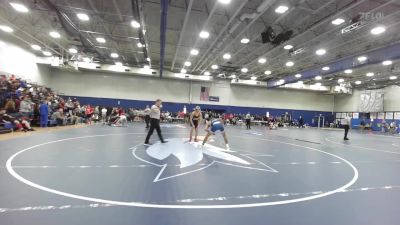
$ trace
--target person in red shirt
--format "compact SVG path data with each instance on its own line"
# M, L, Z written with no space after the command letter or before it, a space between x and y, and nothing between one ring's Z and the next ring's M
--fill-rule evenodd
M89 124L91 124L91 119L93 112L93 108L89 105L87 105L85 112L88 125Z

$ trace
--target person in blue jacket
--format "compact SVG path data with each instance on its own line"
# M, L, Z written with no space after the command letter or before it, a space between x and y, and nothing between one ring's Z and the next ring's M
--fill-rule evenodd
M39 108L40 114L40 127L47 127L48 121L49 110L47 101L42 101L42 103L41 103Z

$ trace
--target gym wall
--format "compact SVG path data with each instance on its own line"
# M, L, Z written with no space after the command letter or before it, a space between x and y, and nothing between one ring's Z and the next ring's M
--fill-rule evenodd
M47 67L36 64L36 57L33 53L10 42L3 39L0 40L5 43L0 48L0 71L16 75L24 79L30 80L39 84L45 85L48 83L49 71ZM31 48L27 44L26 48Z
M357 112L358 110L358 106L360 99L360 95L363 91L355 90L354 90L352 95L344 95L336 96L335 99L335 104L334 111L337 112ZM390 86L383 89L384 93L384 111L400 111L400 87L396 86Z
M333 96L314 92L285 90L281 89L273 89L267 90L266 88L245 86L231 86L228 81L223 81L214 83L206 82L193 82L182 80L175 80L152 78L123 74L116 74L86 71L77 73L52 69L49 81L49 86L67 95L90 97L142 100L152 101L155 99L160 98L168 102L202 104L268 108L306 110L327 111L332 112L333 108ZM200 90L202 86L210 87L210 96L219 96L219 102L200 101Z

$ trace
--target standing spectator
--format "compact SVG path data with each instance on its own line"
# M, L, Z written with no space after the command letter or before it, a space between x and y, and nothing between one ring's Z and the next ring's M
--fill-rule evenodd
M49 110L47 101L42 101L42 103L41 103L39 108L40 116L40 127L47 127L48 121Z
M101 110L101 118L102 124L106 124L107 110L104 106Z
M299 129L300 128L304 128L304 118L303 120L302 116L300 116L298 122Z
M162 143L166 143L163 138L161 133L160 122L160 110L162 107L162 100L158 99L157 99L154 105L151 107L150 112L150 128L146 137L144 145L149 145L149 140L154 131L155 128L161 142Z
M145 115L145 119L146 127L144 128L149 128L150 118L150 111L151 111L148 105L147 105L144 111Z
M344 136L344 140L349 140L348 137L348 132L350 128L351 121L351 117L346 116L342 121L341 124L342 124L345 131Z
M251 116L249 112L248 112L245 117L246 123L246 129L251 129L250 125L251 121Z
M365 122L363 118L360 123L360 128L362 134L365 128Z
M20 102L20 106L19 111L23 116L28 117L28 118L32 116L33 109L32 107L32 103L28 95L24 96L22 101Z
M85 113L87 121L85 121L89 124L91 124L91 119L93 112L93 108L89 105L88 104L85 110Z

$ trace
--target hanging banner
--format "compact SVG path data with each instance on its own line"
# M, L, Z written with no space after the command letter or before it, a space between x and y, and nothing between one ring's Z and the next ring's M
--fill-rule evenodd
M202 85L200 92L200 101L209 101L209 97L210 87L203 87Z
M218 102L219 102L219 97L215 96L209 96L209 101Z

